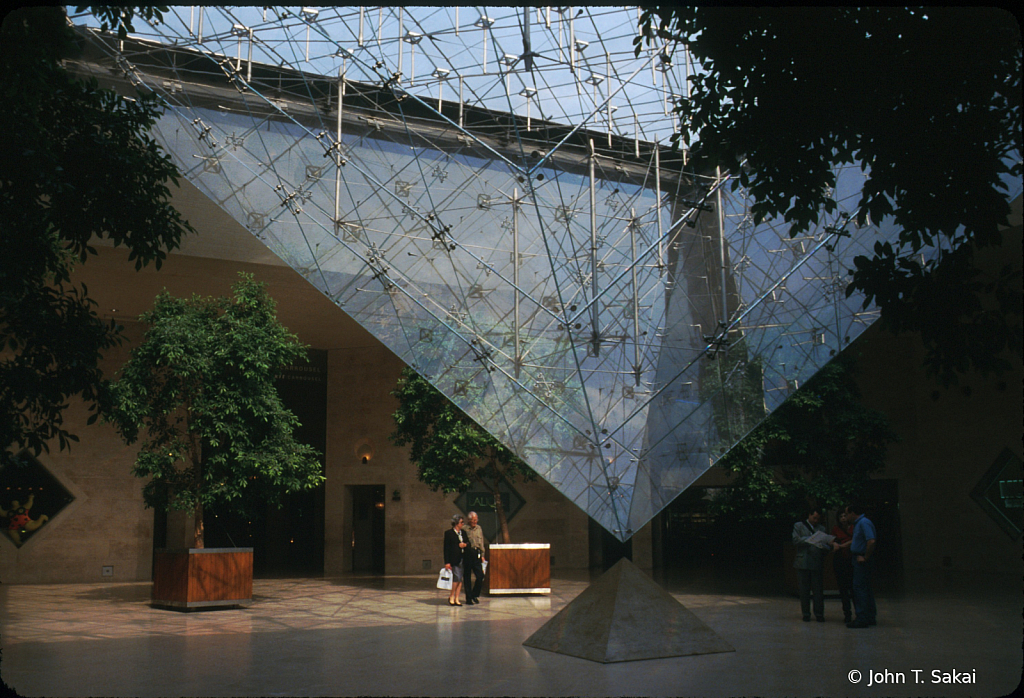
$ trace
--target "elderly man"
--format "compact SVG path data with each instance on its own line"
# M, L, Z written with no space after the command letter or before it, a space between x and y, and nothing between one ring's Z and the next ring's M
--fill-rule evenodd
M470 511L467 516L468 524L464 529L464 533L468 536L469 544L465 550L463 559L464 575L464 585L467 605L479 604L479 596L482 589L484 574L483 564L485 560L485 540L482 529L478 524L478 516L476 512ZM475 583L472 583L471 575L475 575Z

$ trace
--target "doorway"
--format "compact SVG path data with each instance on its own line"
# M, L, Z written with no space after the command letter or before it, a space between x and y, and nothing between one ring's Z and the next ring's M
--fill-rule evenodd
M323 486L313 490L291 493L283 496L280 507L268 504L257 505L249 516L210 506L204 516L206 548L239 547L253 547L253 573L255 578L313 577L323 575L323 551L322 514Z
M384 574L385 568L385 485L351 485L352 503L352 572Z
M902 528L899 511L898 479L873 479L868 481L863 499L868 510L867 516L874 523L878 537L875 555L876 562L873 574L873 585L876 591L895 593L903 593L903 562L901 532Z

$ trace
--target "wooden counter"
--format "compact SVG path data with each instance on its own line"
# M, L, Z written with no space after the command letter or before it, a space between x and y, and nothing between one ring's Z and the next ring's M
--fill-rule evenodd
M492 544L489 549L487 577L489 595L524 594L550 594L550 544L527 543L525 544Z

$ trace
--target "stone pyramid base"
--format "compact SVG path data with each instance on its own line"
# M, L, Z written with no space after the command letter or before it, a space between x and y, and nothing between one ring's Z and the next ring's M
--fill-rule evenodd
M630 561L623 558L523 643L528 646L604 663L736 651L732 647Z

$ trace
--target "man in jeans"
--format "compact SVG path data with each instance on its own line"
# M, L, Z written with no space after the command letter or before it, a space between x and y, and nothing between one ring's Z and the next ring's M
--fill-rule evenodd
M871 586L872 559L876 544L876 534L874 525L865 515L865 508L860 504L851 504L847 509L847 521L855 522L850 549L853 560L853 592L856 617L854 621L847 624L847 628L865 628L876 625L876 608L874 595Z

